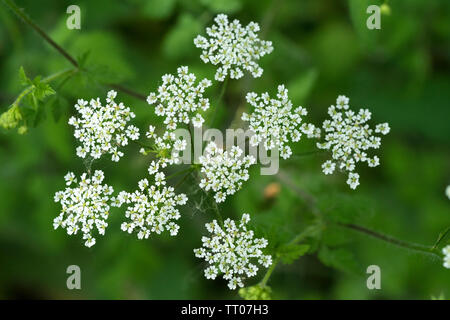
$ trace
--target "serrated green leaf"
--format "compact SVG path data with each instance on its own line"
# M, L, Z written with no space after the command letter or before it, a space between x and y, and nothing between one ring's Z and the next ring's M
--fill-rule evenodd
M37 101L41 101L46 97L55 94L55 92L51 86L47 83L45 83L39 80L38 82L35 82L35 88L32 94L36 99Z
M292 263L300 257L306 254L310 248L310 245L306 244L285 244L279 248L277 254L278 256L284 264L290 264Z
M19 74L20 84L24 86L32 85L32 81L27 77L24 69L22 65L19 69Z

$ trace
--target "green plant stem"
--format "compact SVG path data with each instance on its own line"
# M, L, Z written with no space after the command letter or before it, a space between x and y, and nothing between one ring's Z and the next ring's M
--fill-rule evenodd
M217 216L221 226L223 226L223 218L221 214L217 204L214 200L213 198L213 207L215 212Z
M183 178L173 187L176 189L182 185L186 180L189 176L195 169L196 168L192 167L188 169L188 171L184 177L183 175Z
M296 244L302 241L316 232L318 226L312 226L307 228L294 237L289 243L290 244ZM274 270L280 261L278 257L274 259L274 260L261 281L259 284L264 287L267 283Z
M359 232L377 239L382 240L398 247L411 250L438 257L440 260L441 256L438 250L433 246L427 246L406 241L395 238L391 236L382 234L380 233L355 224L333 223L339 226ZM325 220L324 216L320 209L317 206L317 202L315 198L307 192L302 189L295 184L291 179L289 175L284 172L281 169L278 175L281 181L291 188L300 198L304 200L307 205L318 218ZM334 222L326 221L326 223L332 223Z
M269 268L261 281L259 285L262 287L266 286L267 283L277 265L279 261L279 260L277 257L272 263L272 264Z
M355 224L335 223L339 226L359 232L368 235L372 237L389 243L399 247L419 252L426 254L433 255L439 258L442 258L438 250L433 246L427 246L398 239L391 236L383 234Z
M221 101L225 93L228 82L228 78L227 76L222 84L221 89L221 90L217 99L216 100L215 104L211 110L212 114L211 118L209 121L209 127L211 127L214 123L215 118L217 113L215 110L212 109L217 108L217 106Z
M21 20L32 28L47 42L54 48L67 60L76 68L78 69L79 65L75 58L74 58L63 48L59 45L52 39L25 13L23 9L19 8L12 0L2 0L5 5L18 16ZM119 90L142 101L146 101L146 96L127 88L123 87L122 85L109 83L102 83L105 85L114 89Z
M3 0L6 6L10 9L20 18L27 24L31 27L42 37L53 47L71 63L71 64L77 68L79 66L76 60L65 50L60 46L45 33L37 24L33 22L31 18L11 0Z

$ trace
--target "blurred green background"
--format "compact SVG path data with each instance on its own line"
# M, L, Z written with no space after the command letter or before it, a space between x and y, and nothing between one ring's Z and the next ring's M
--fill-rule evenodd
M86 56L87 74L77 74L62 85L57 81L50 83L57 93L41 103L37 125L21 136L14 130L0 131L0 298L175 299L238 298L237 292L230 292L222 280L211 281L204 279L201 262L193 256L192 249L200 246L204 223L214 218L213 212L199 204L192 184L184 184L183 191L193 196L188 207L182 208L181 229L178 237L159 236L143 241L120 231L123 209L113 208L106 234L90 249L83 246L80 237L68 237L62 229L53 230L52 222L60 207L52 201L54 193L64 188L63 176L67 171L84 172L83 163L75 155L76 142L66 120L74 113L73 105L77 98L105 98L108 88L101 83L117 83L145 95L156 89L162 74L175 72L178 65L187 65L200 77L213 77L214 67L201 63L199 50L193 44L193 38L211 24L215 14L224 12L246 24L254 20L262 26L262 38L273 41L274 52L260 60L265 72L260 79L243 78L229 83L224 99L216 108L215 126L223 129L232 124L237 112L243 111L244 90L275 92L277 84L286 84L294 104L308 107L312 123L320 124L327 115L327 109L339 94L349 95L352 108L369 108L373 113L373 123L388 122L392 129L377 152L382 166L370 169L360 166L361 185L355 192L349 189L342 174L324 176L321 172L322 156L297 157L281 163L282 169L298 187L310 192L330 219L355 223L411 242L432 245L443 230L450 225L450 201L443 192L450 181L450 2L446 0L389 0L390 14L381 15L381 30L368 30L365 23L368 16L365 11L369 4L383 4L375 0L233 0L17 1L19 5L59 44L75 57ZM441 261L396 247L342 228L328 228L319 243L320 250L302 257L290 265L279 265L269 282L275 299L429 299L434 296L450 297L450 270L443 268ZM278 176L262 176L256 168L243 189L220 206L223 216L237 218L244 212L251 213L253 226L272 241L288 240L306 226L312 216L308 208L291 187L279 181ZM4 112L22 91L17 71L22 66L30 77L49 75L72 66L28 26L24 24L2 3L0 9L0 111ZM128 146L125 157L117 164L105 159L95 163L93 168L105 170L106 182L118 190L134 190L138 180L146 176L149 159L138 154L136 146ZM143 130L149 125L159 123L147 103L119 91L118 98L137 113L136 124ZM382 290L367 290L365 269L372 264L380 265L382 275ZM73 264L80 265L82 290L66 289L66 267ZM68 30L66 9L71 3L81 7L81 30ZM303 141L295 146L295 153L313 150L313 143ZM265 192L271 183L280 183L280 192L269 198ZM210 98L217 97L220 87L215 82ZM264 274L260 273L248 285L257 283Z

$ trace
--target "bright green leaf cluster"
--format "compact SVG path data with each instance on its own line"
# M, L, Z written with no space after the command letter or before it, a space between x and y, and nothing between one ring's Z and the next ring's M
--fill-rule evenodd
M239 292L240 297L246 300L271 300L272 298L272 291L270 287L265 285L263 286L259 284L253 286L241 288Z

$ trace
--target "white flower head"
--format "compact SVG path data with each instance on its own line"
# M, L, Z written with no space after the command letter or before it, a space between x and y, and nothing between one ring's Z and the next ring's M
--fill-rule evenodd
M247 102L254 107L254 111L250 115L243 112L242 120L249 122L249 129L256 134L249 140L253 147L262 142L267 150L278 148L281 156L285 159L289 158L292 153L291 149L288 144L290 141L294 142L298 142L303 134L306 134L308 138L319 137L320 131L314 125L306 123L302 123L302 117L307 116L307 110L300 106L294 109L291 101L288 96L288 91L284 85L279 85L276 98L270 98L269 93L264 93L260 96L253 92L248 93L246 96Z
M65 177L67 188L62 191L56 192L54 200L60 203L62 207L61 213L53 221L54 228L63 227L69 235L74 235L79 232L83 233L83 238L87 247L90 247L97 242L93 234L96 228L100 235L104 235L108 223L106 221L109 215L109 200L110 196L113 192L113 188L107 185L102 185L104 178L104 173L98 169L91 178L85 173L82 174L79 181L71 171ZM78 184L74 187L68 187L73 184Z
M446 196L450 199L450 186L449 184L446 188L445 192Z
M179 164L181 161L180 151L181 152L187 149L187 141L184 139L177 138L176 134L170 130L165 131L162 136L157 135L154 131L154 127L150 125L149 131L145 134L149 139L153 139L153 146L151 150L157 158L156 160L152 161L148 169L149 173L152 175L158 172L160 168L164 168L168 166L168 165ZM146 151L144 147L141 151L141 153L146 154Z
M444 255L444 259L443 257L444 262L443 264L445 268L450 269L450 245L446 245L448 246L444 247L442 251Z
M248 278L254 277L259 269L257 264L266 268L272 264L272 257L269 255L264 255L262 250L269 244L265 238L255 238L253 230L247 230L247 225L250 220L249 214L243 214L241 221L237 222L230 219L225 220L223 226L219 225L216 220L206 224L206 228L211 235L210 237L202 237L203 248L194 249L194 253L197 258L204 259L209 265L204 271L206 279L215 279L218 275L222 275L223 279L228 281L228 287L232 290L244 286L243 281Z
M257 63L260 58L274 50L271 41L260 40L258 36L260 29L259 25L255 22L251 22L244 28L237 19L230 23L226 14L218 14L214 20L216 24L206 29L209 39L199 35L194 39L194 45L202 50L201 59L205 62L218 66L215 76L216 81L224 81L228 74L233 79L240 79L243 75L243 70L247 70L256 78L262 76L263 70Z
M317 144L318 148L332 151L332 159L325 162L322 166L324 174L329 174L333 173L336 167L343 171L348 172L347 184L354 190L359 184L359 176L355 171L357 162L366 162L369 167L375 167L379 165L380 161L376 155L371 158L367 156L367 150L372 149L378 149L381 144L381 138L373 134L378 133L385 135L389 133L390 129L388 124L384 123L376 125L375 130L371 129L367 123L371 118L371 112L366 109L360 109L357 114L349 108L349 98L341 95L337 99L336 106L330 106L328 112L331 118L323 122L323 129L325 133L325 141Z
M247 181L249 179L248 168L256 162L256 160L251 154L244 157L242 149L234 145L230 150L225 151L217 146L215 142L210 142L207 146L203 155L198 158L201 165L201 172L204 176L201 180L199 186L206 191L212 190L215 194L214 197L217 203L225 201L226 197L233 194L242 187L243 181Z
M122 191L112 205L119 207L126 202L127 206L125 217L129 220L121 224L121 229L129 233L135 232L139 239L147 238L153 233L159 234L167 230L172 237L178 234L179 226L176 222L180 217L180 213L177 207L186 204L187 198L185 194L175 194L173 187L167 186L164 173L160 172L155 175L155 181L153 185L149 185L148 179L143 179L138 183L139 189L132 193Z
M196 83L196 77L193 73L189 73L188 66L182 66L177 69L177 75L166 74L162 78L162 83L159 87L157 93L153 92L147 97L147 102L151 105L156 105L155 109L155 113L159 116L165 117L164 122L168 130L172 131L176 129L179 124L189 124L191 121L195 127L202 127L203 119L198 112L207 110L210 105L209 99L204 97L204 90L212 85L211 81L206 78Z
M118 161L123 155L119 148L128 144L128 139L136 141L139 137L139 129L132 125L126 125L135 115L129 108L124 106L123 103L116 103L114 99L118 93L112 90L107 93L107 104L103 106L99 98L90 100L89 104L86 100L79 99L75 107L78 112L81 116L80 118L73 116L69 119L69 124L75 127L74 137L82 143L76 150L79 157L84 158L88 155L94 159L98 159L104 154L110 154L113 161Z

